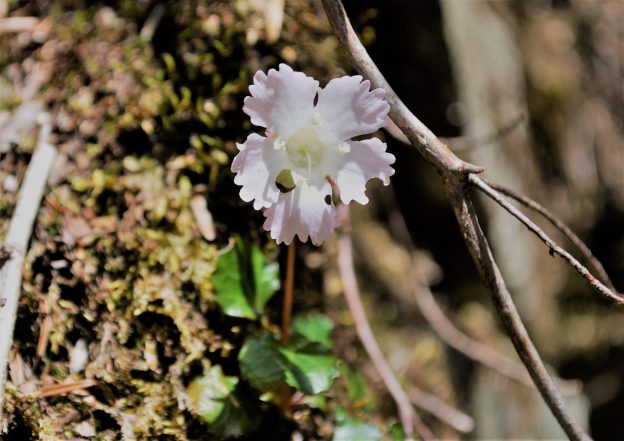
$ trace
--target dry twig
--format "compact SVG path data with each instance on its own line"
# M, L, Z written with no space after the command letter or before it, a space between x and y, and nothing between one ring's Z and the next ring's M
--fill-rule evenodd
M391 228L396 237L400 237L400 243L395 241L384 229L369 226L355 236L356 248L360 249L363 260L367 268L402 305L401 308L406 310L407 314L419 314L423 316L434 332L441 340L467 357L505 376L530 387L534 386L524 367L520 364L460 331L451 321L438 304L430 288L425 275L414 245L401 213L397 211L391 217ZM388 270L387 256L393 256L392 271Z
M613 291L620 296L623 296L622 293L618 292L600 261L595 257L589 248L573 231L552 213L544 207L535 201L504 186L483 180L495 190L511 198L542 215L546 219L566 237L574 244L592 266L603 282Z
M341 233L338 240L338 264L346 301L353 316L358 336L362 344L396 404L399 412L399 417L404 431L408 439L412 439L414 427L422 439L426 441L435 439L429 428L424 424L412 406L410 399L399 383L385 359L379 347L370 327L361 301L353 264L351 236L347 233ZM348 218L348 207L341 206L340 210L344 218Z
M481 146L493 143L507 136L523 123L526 119L523 113L519 115L494 132L479 137L463 136L448 138L440 138L443 142L447 143L454 152L469 150Z
M466 191L467 179L476 178L473 174L481 172L482 168L462 161L427 128L402 102L389 85L364 48L351 26L343 6L340 0L323 0L323 4L331 26L341 45L354 66L362 75L370 80L374 88L383 88L391 108L389 115L421 154L438 172L442 176L445 190L450 201L469 251L485 285L489 288L498 314L510 335L515 348L522 360L546 403L569 438L573 440L586 440L591 439L574 420L564 405L563 400L530 338L519 315L482 231L471 200Z
M412 278L412 293L424 317L439 336L450 346L475 361L521 383L532 387L533 383L522 367L503 355L493 350L489 347L471 338L456 328L446 316L436 301L429 287L424 281L417 264L414 259L411 272Z
M616 302L621 305L624 305L624 298L615 293L601 282L583 265L568 252L560 246L553 240L538 226L518 209L504 199L504 197L479 177L473 175L468 178L470 183L489 197L502 207L527 227L533 233L541 239L547 246L551 254L558 254L565 260L603 296Z
M438 138L443 142L449 145L450 149L454 152L465 151L479 146L486 145L505 137L522 124L526 120L525 116L522 114L494 132L481 137L475 137L463 136L448 138ZM411 145L410 141L390 118L386 117L386 124L384 130L397 140L407 145Z
M39 20L35 17L8 17L4 18L0 18L0 35L5 34L11 33L26 32L31 31L39 24Z
M470 433L474 428L474 422L473 418L466 414L449 405L445 402L435 395L427 393L416 388L410 388L409 396L415 406L428 412L433 415L459 432L464 433Z
M11 252L11 256L0 269L0 279L1 295L4 300L3 304L0 308L0 413L1 413L9 352L12 344L12 340L22 279L22 268L29 240L48 176L56 153L55 148L47 142L51 129L50 121L46 120L42 125L39 135L38 143L24 178L18 201L4 242L4 247Z
M393 234L400 239L400 244L394 241L383 228L373 229L369 226L361 233L356 235L357 240L356 245L362 247L362 255L366 266L383 285L412 312L421 314L441 340L474 361L511 379L533 388L534 384L522 365L464 333L454 325L437 302L429 286L420 261L415 252L416 248L412 240L402 215L397 209L390 216L390 223ZM565 380L555 377L555 381L565 395L572 395L579 392L580 382L573 380ZM394 256L393 268L397 270L389 273L384 262L388 255ZM397 259L397 253L401 253L403 258ZM398 274L405 275L405 280ZM385 253L378 252L385 249Z
M44 386L41 389L38 393L38 396L42 397L46 397L62 395L73 392L82 391L85 389L96 385L97 381L90 379L86 379L84 380L74 381L50 385Z

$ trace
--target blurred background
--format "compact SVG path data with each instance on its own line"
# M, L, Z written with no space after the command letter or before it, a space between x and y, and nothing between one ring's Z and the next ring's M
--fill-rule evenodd
M332 352L366 383L366 405L353 405L356 386L343 371L323 406L304 400L290 410L259 400L257 391L246 391L262 421L234 432L220 431L178 403L187 385L209 364L236 378L241 376L237 357L246 336L280 323L281 291L269 301L261 319L253 323L224 314L215 303L213 281L217 253L235 233L251 240L284 266L284 255L261 228L262 215L240 200L228 163L252 128L241 107L253 74L285 62L324 83L334 77L353 73L331 33L319 0L42 1L0 0L0 237L4 235L17 198L17 192L37 139L37 113L48 112L54 125L51 140L59 152L28 252L10 372L10 388L0 431L7 439L228 439L337 439L343 410L380 428L370 439L397 439L395 407L358 342L342 296L333 242L319 248L308 245L298 247L295 316L321 311L333 320ZM454 0L347 0L345 6L354 26L384 75L412 111L463 158L486 168L485 177L535 199L567 224L590 247L620 291L624 287L624 3L616 0L536 0L522 1ZM434 314L410 291L414 261L444 314L455 327L497 353L518 361L466 250L437 173L414 151L389 131L381 132L397 160L391 186L370 185L371 204L352 208L356 268L369 315L383 350L408 393L428 392L474 418L474 429L465 434L423 410L422 415L440 439L563 439L563 433L533 388L470 359L438 331ZM546 363L563 382L567 405L596 440L620 440L624 395L624 316L502 209L475 195L485 231L527 328ZM88 392L32 399L20 399L49 383L89 377L101 382ZM213 219L214 237L202 230L194 203L202 199ZM529 213L548 233L580 259L579 251L540 217ZM77 350L88 354L84 366L69 366Z

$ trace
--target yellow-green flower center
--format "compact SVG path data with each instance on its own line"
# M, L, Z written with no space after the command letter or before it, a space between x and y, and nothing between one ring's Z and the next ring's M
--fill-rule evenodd
M298 131L287 139L285 147L288 155L293 164L299 168L310 172L320 161L326 149L325 145L319 138L316 132L313 128L306 128Z

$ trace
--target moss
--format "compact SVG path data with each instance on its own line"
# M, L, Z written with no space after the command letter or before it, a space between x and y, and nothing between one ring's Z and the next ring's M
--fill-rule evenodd
M23 54L43 63L52 74L40 94L58 123L53 138L67 164L45 198L27 260L23 296L18 321L27 331L16 336L16 345L23 359L36 367L40 381L72 381L67 362L79 337L88 340L89 360L83 375L99 382L84 395L69 394L38 400L19 398L10 388L5 409L11 420L18 412L38 439L68 439L76 435L58 420L71 409L70 423L90 419L105 440L128 435L140 439L199 439L194 432L204 424L184 409L184 388L200 363L220 363L228 375L238 375L237 354L248 332L276 328L265 315L258 324L224 316L216 306L211 278L219 250L235 232L258 240L261 222L239 199L228 167L236 144L250 132L250 124L240 110L253 70L277 64L285 47L311 66L311 75L324 72L312 62L317 51L334 50L325 40L327 29L315 24L286 23L283 41L274 47L252 40L250 34L263 35L262 19L254 11L241 12L243 2L187 0L169 3L151 41L146 41L139 34L150 13L140 2L120 1L116 11L97 3L78 10L72 1L33 4L31 13L55 22L46 44L26 47ZM218 241L209 244L198 232L189 202L198 194L206 198L217 222ZM313 2L300 1L290 4L289 16L309 19ZM0 200L0 215L9 217L15 201L3 196ZM34 347L40 337L46 345L42 359L36 355ZM259 409L273 416L279 409L263 403ZM284 420L280 430L291 431L293 426ZM43 328L44 317L51 317L51 327ZM268 254L276 254L275 244L268 246ZM2 107L18 104L1 102Z

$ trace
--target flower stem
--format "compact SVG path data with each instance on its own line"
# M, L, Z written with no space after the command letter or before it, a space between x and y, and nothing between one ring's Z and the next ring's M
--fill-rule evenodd
M295 247L296 239L295 237L289 246L288 245L286 275L284 285L284 295L282 317L282 321L281 342L284 346L288 344L289 336L290 321L292 312L293 294L295 267L295 254L296 256Z

